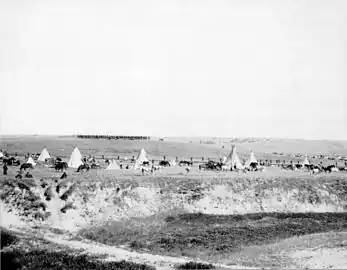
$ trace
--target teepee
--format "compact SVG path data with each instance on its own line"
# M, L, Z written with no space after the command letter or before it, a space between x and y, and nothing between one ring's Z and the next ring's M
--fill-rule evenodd
M82 161L82 156L79 150L76 145L73 151L68 162L68 167L77 168L84 163Z
M43 162L47 159L51 157L50 156L48 152L46 147L45 146L41 153L38 159L38 161Z
M223 162L223 164L227 165L228 169L232 169L236 166L237 169L241 169L243 167L237 154L236 150L236 146L234 144L230 153Z
M1 150L0 152L0 158L3 158L4 156L3 152Z
M32 158L30 155L26 163L32 164L32 166L35 166L36 164Z
M134 167L134 169L136 169L140 168L140 167L143 163L143 162L147 161L147 162L149 161L147 157L146 151L142 148L136 160Z
M305 167L305 165L309 166L310 164L308 160L307 156L306 154L304 161L302 163L302 167Z
M253 151L251 151L249 159L245 162L245 166L247 167L251 165L253 163L258 164L258 162L254 155Z
M112 160L106 169L107 170L120 170L120 167L114 159L112 159Z
M175 159L172 159L170 163L170 167L171 166L173 167L177 165Z

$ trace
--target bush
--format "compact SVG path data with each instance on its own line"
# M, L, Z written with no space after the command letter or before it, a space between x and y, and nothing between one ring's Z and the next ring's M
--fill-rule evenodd
M216 267L211 264L202 263L198 262L191 261L184 264L179 265L175 268L180 269L216 269L214 268Z

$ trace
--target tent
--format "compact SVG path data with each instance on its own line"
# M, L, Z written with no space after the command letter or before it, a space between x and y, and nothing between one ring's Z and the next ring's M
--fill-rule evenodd
M36 164L30 155L26 163L29 163L33 165L34 167Z
M38 161L44 162L46 159L50 158L50 156L48 152L46 146L42 151L38 159Z
M228 169L232 169L236 166L237 169L241 169L243 168L242 163L241 163L236 151L236 147L237 146L233 145L231 151L223 163L223 164L227 165Z
M77 168L84 163L82 161L82 156L78 148L76 147L75 147L72 153L68 162L68 167Z
M3 152L1 150L0 152L0 158L3 158L4 156Z
M112 160L106 169L107 170L120 170L120 167L114 159L112 159Z
M176 160L174 159L172 159L171 163L170 161L170 166L172 166L172 167L176 166Z
M134 167L134 169L136 169L140 168L140 167L145 161L147 162L150 160L147 157L146 151L142 148L136 160Z
M310 164L308 160L307 156L305 156L305 158L303 162L302 163L302 167L305 167L305 165L310 165Z
M245 166L248 167L252 164L254 164L258 165L258 162L254 155L253 151L251 151L249 159L245 162Z

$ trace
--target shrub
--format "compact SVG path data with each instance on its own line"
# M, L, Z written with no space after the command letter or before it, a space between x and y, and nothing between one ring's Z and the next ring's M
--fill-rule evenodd
M198 262L191 261L177 266L176 268L179 269L216 269L214 268L216 267L211 264L202 263Z

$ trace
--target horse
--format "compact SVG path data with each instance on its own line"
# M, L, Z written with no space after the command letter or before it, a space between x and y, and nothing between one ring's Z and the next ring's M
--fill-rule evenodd
M337 167L334 165L330 165L326 167L321 168L325 171L323 172L329 172L330 173L334 171L336 171L334 172L338 171Z
M215 162L210 160L206 163L202 164L199 165L199 169L200 171L204 169L205 170L215 170L222 171L223 164L219 162Z
M318 174L322 172L324 170L322 169L318 166L310 164L313 166L309 166L310 170L310 174L312 175L313 174Z
M18 166L20 165L20 161L18 160L14 157L9 157L11 158L5 158L3 159L3 163L5 163L9 166Z
M26 179L27 178L33 178L32 174L28 172L25 174Z
M23 170L29 169L33 169L33 165L30 163L25 163L21 165L20 168L21 172Z
M94 163L92 163L90 167L92 169L99 169L102 167L98 164Z
M55 165L55 170L57 171L61 170L62 172L63 170L68 168L68 166L67 162L57 162Z
M82 164L78 167L77 172L79 172L85 170L85 171L89 171L90 170L90 166L87 164Z
M144 175L149 172L152 172L153 174L153 168L150 168L142 166L141 169L142 175Z
M163 160L162 159L159 163L159 166L168 167L170 167L171 166L169 161Z
M193 162L192 161L188 161L182 160L179 162L179 165L180 167L184 165L189 166L193 166Z

